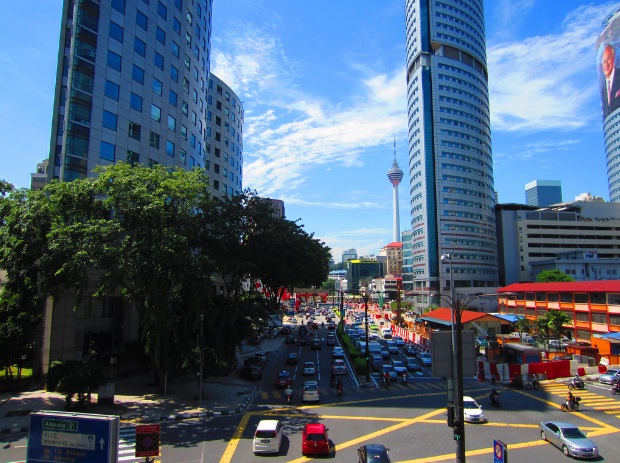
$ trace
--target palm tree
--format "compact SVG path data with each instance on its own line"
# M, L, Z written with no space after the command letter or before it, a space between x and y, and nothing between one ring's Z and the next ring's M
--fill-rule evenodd
M542 327L545 327L547 331L551 333L555 337L560 340L563 335L562 330L564 325L568 325L573 324L573 320L564 312L560 310L549 310L543 317L539 317L540 322ZM548 337L546 341L548 342Z
M523 332L524 332L528 333L532 326L532 324L529 319L528 319L524 316L518 316L517 321L513 323L514 327L519 331L519 335L521 342L523 339Z

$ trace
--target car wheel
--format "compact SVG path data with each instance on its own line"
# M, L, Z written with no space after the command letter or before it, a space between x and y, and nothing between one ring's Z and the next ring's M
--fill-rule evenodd
M565 456L570 456L569 450L568 449L566 445L563 445L562 448L562 450Z
M546 435L545 431L541 430L541 439L545 441L547 441Z

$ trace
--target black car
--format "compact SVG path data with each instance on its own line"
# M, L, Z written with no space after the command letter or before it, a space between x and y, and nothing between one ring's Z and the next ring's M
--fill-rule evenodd
M297 342L299 343L297 344L301 346L303 345L307 345L309 344L309 340L307 336L300 336Z
M378 444L367 444L358 448L359 463L391 463L389 456L389 449L382 445Z
M242 368L241 372L243 377L248 380L261 379L262 377L262 369L257 365L246 364Z
M288 335L285 340L286 343L289 344L294 344L296 341L295 337L291 335Z
M322 348L321 340L317 338L314 338L311 343L311 349L314 350L321 350Z
M287 364L297 364L299 359L299 357L298 353L294 352L293 352L289 354L286 361Z
M415 345L411 344L405 344L404 349L404 351L405 355L410 356L416 356L418 353L418 351Z

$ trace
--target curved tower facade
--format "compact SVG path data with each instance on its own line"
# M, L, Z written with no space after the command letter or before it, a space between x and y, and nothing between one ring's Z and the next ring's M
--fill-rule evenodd
M412 234L412 290L432 293L449 291L451 271L457 296L494 289L498 286L497 238L495 225L493 172L483 0L406 0L407 85L410 183ZM440 263L442 254L450 254L449 265Z
M601 96L601 101L605 147L608 181L609 198L610 202L620 202L620 133L618 129L620 125L620 74L620 9L606 17L603 23L603 30L596 43L597 63L599 74L599 88Z
M49 178L67 181L92 176L94 167L122 161L147 165L159 164L190 169L195 166L204 167L206 159L206 118L207 87L209 80L212 0L64 0L51 137Z
M212 192L215 196L229 196L242 192L243 134L244 110L239 98L228 85L215 75L211 73L208 86L207 107L206 152L205 168L209 175Z

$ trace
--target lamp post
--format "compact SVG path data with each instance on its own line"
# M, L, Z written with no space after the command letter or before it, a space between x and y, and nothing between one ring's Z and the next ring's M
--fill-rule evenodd
M200 358L199 381L199 408L203 407L202 406L203 390L202 384L203 380L203 366L204 360L203 362L204 342L203 335L204 325L203 320L204 322L204 315L202 312L200 315L200 334L199 338Z
M342 290L341 290L334 289L329 291L338 293L340 297L339 314L340 321L339 322L339 329L338 331L342 334L344 331L344 320L345 316L344 311L344 291Z

